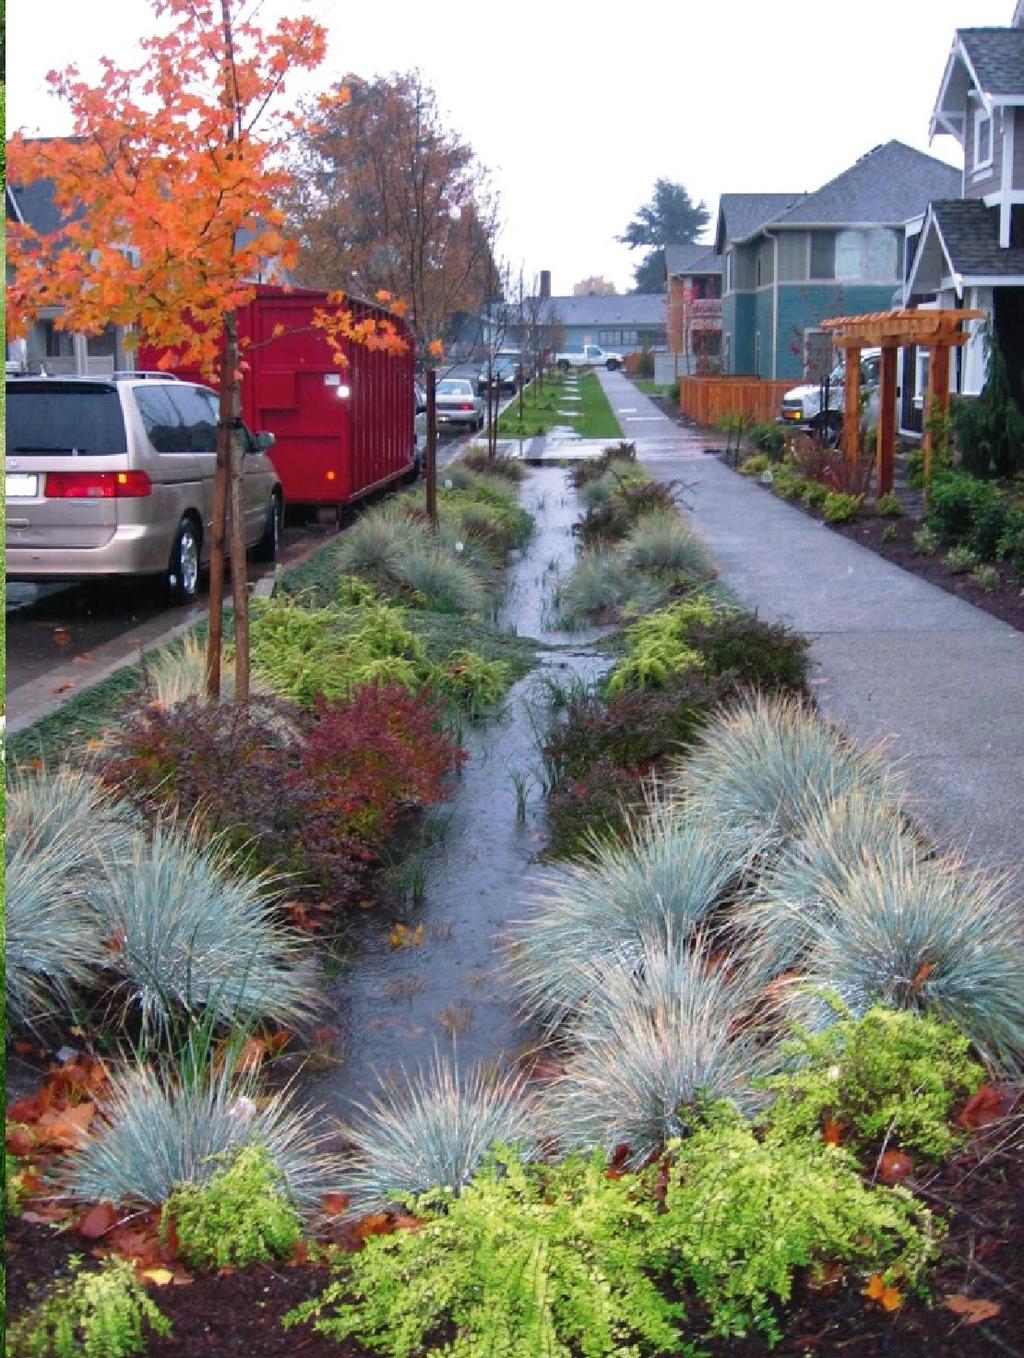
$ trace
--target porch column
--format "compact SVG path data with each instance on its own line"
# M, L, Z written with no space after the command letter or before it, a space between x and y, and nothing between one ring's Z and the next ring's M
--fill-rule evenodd
M876 496L892 493L893 488L896 423L897 376L897 350L895 346L886 345L882 348L881 375L879 398L879 419L877 433L876 462Z
M946 415L948 411L949 399L950 348L948 343L942 340L935 340L931 346L927 389L925 401L925 434L923 442L925 495L927 499L931 481L934 444L933 421Z
M860 458L860 346L847 345L845 349L845 391L843 437L845 459L851 482L855 481L856 471Z

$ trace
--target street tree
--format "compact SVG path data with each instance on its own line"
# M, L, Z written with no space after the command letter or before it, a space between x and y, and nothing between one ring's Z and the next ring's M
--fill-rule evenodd
M631 249L646 248L642 261L634 270L635 292L662 292L666 291L665 246L696 241L700 233L711 219L704 201L694 204L684 186L660 177L655 183L651 200L640 208L627 226L625 233L616 239Z
M71 109L75 134L69 139L32 141L16 135L9 146L9 174L21 184L50 179L62 223L48 235L8 224L8 316L15 333L23 333L44 307L62 307L58 326L91 335L111 324L129 328L129 339L166 351L164 365L199 367L218 384L220 402L212 536L207 686L211 696L219 695L227 509L230 502L232 577L235 614L236 701L247 701L249 676L248 611L241 470L240 385L246 355L240 349L234 312L254 296L254 279L269 258L286 269L294 265L297 251L285 238L283 202L289 179L280 159L284 141L296 132L297 120L282 108L287 79L294 71L317 68L325 53L325 31L308 16L283 18L271 32L241 14L237 0L150 0L159 32L142 40L142 64L122 69L104 57L98 81L85 80L74 65L48 77L52 89Z
M451 340L451 324L461 313L478 313L488 294L489 281L494 272L493 248L497 225L497 201L489 187L487 175L469 144L444 125L433 90L417 71L366 80L351 74L324 100L309 108L309 122L293 144L294 189L289 203L289 218L300 244L297 277L310 286L337 286L339 274L350 291L368 297L382 290L406 302L408 319L420 343ZM347 100L336 98L339 89L347 92Z

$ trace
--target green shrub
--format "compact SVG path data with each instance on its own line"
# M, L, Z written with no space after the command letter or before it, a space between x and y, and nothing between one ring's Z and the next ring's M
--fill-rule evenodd
M626 655L616 664L609 677L607 687L610 695L618 696L628 688L643 689L662 686L670 676L692 668L701 668L701 655L688 643L689 629L696 622L711 623L714 606L705 598L695 598L658 610L630 626L625 633Z
M789 502L800 498L809 482L792 468L786 464L782 465L773 469L771 487L774 493Z
M912 539L913 547L915 554L925 556L934 556L940 544L940 539L937 533L927 526L914 532Z
M998 486L978 479L963 472L951 471L933 478L926 524L942 537L958 542L970 538L979 519L1005 512L1008 507L1008 497ZM999 535L998 531L993 534L993 544Z
M830 493L828 486L821 482L807 481L800 494L800 499L810 507L821 507L829 497Z
M739 466L738 471L745 476L758 476L770 466L770 459L766 454L761 453L749 457Z
M991 593L1001 585L1001 577L997 569L989 564L981 564L971 571L970 577L984 592Z
M671 1165L663 1212L653 1227L651 1246L664 1261L680 1288L692 1288L706 1309L709 1333L723 1338L744 1336L752 1329L763 1331L772 1343L782 1336L775 1309L789 1301L797 1273L838 1262L914 1286L935 1251L935 1230L930 1214L903 1189L868 1188L849 1153L820 1142L790 1141L772 1134L761 1140L728 1109L712 1109L707 1126L670 1148Z
M964 574L970 572L979 564L976 554L966 545L957 545L950 549L946 557L946 563L953 574Z
M511 667L508 662L500 660L489 661L468 648L458 648L435 667L432 687L439 697L449 699L474 717L496 706L505 694L511 682Z
M747 438L751 445L768 456L771 461L778 461L784 451L786 444L787 432L785 428L773 422L767 422L753 425L747 432Z
M600 543L615 543L626 537L639 521L655 513L676 511L671 486L654 481L645 475L620 479L605 501L589 508L584 518L573 527L584 547ZM587 489L604 484L599 481Z
M459 1353L460 1358L495 1358L499 1354L562 1358L584 1353L589 1358L623 1358L626 1354L680 1351L682 1306L666 1299L655 1283L648 1237L656 1218L656 1204L634 1178L609 1179L604 1156L574 1157L557 1166L526 1165L508 1151L500 1150L457 1199L440 1193L409 1200L409 1209L426 1220L416 1229L368 1239L362 1252L338 1257L334 1279L320 1297L290 1313L286 1325L315 1317L315 1327L338 1341L353 1337L389 1358Z
M845 1143L861 1151L879 1152L884 1145L936 1157L945 1156L958 1141L952 1119L956 1104L974 1092L984 1077L983 1068L968 1057L970 1044L953 1025L908 1012L874 1007L858 1020L838 1006L839 1020L818 1034L799 1029L789 1049L796 1068L764 1083L776 1095L768 1116L772 1127L787 1136L819 1137L826 1118L839 1125Z
M903 516L905 512L903 504L897 495L890 492L879 497L876 504L876 511L880 516L894 518Z
M996 558L1009 564L1017 576L1024 578L1024 508L1016 508L1008 515L1003 534L997 545Z
M624 554L610 547L598 546L582 551L570 574L557 590L556 605L560 626L572 629L588 621L603 621L624 616L632 607L641 610L658 606L669 592L666 584L631 567Z
M698 617L690 623L688 635L691 642L703 659L705 671L714 676L727 676L739 685L755 687L762 691L779 690L803 691L806 684L809 641L782 624L770 624L745 611L735 610L718 610L706 621Z
M842 523L851 521L857 517L863 504L863 497L858 495L852 495L841 492L831 492L826 497L822 505L825 521L829 523Z
M884 542L892 542L897 540L899 535L898 530L895 524L890 523L882 530L881 539Z
M72 1275L53 1286L45 1300L26 1313L8 1332L6 1352L14 1358L122 1358L143 1353L146 1347L145 1330L164 1336L171 1334L171 1325L135 1278L131 1265L118 1258L107 1258L96 1270L85 1270L79 1257L71 1256Z
M288 1199L283 1177L264 1149L256 1143L214 1158L218 1165L204 1185L178 1184L161 1209L161 1235L166 1241L172 1222L180 1254L191 1267L202 1269L241 1267L287 1257L301 1238L300 1217Z

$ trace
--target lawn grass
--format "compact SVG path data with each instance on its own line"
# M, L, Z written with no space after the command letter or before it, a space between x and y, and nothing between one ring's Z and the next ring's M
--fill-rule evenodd
M669 387L656 383L653 379L639 378L631 379L636 387L644 394L651 396L662 396L668 393Z
M564 399L566 392L566 375L556 373L546 376L541 387L535 382L528 385L523 391L523 417L520 421L519 400L514 400L500 417L498 424L498 437L513 438L532 437L546 434L553 425L568 425L584 438L620 439L622 431L595 373L584 373L579 377L578 394L581 399L577 415L567 415L561 412L569 408Z
M58 709L8 739L7 758L10 765L29 765L38 759L49 766L67 754L78 760L84 757L91 741L96 741L131 704L144 689L143 671L139 664L127 665L99 683L72 698Z

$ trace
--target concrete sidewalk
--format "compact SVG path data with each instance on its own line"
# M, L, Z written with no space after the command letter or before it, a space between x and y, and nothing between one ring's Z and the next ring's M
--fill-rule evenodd
M638 451L658 480L680 479L688 488L679 495L686 514L714 551L724 582L764 618L788 624L811 638L814 676L821 708L863 742L890 738L892 753L905 768L913 807L941 845L964 850L974 862L1020 870L1024 864L1024 634L896 566L743 479L703 451L707 438L676 426L622 374L600 372L599 377L629 439L637 437Z

